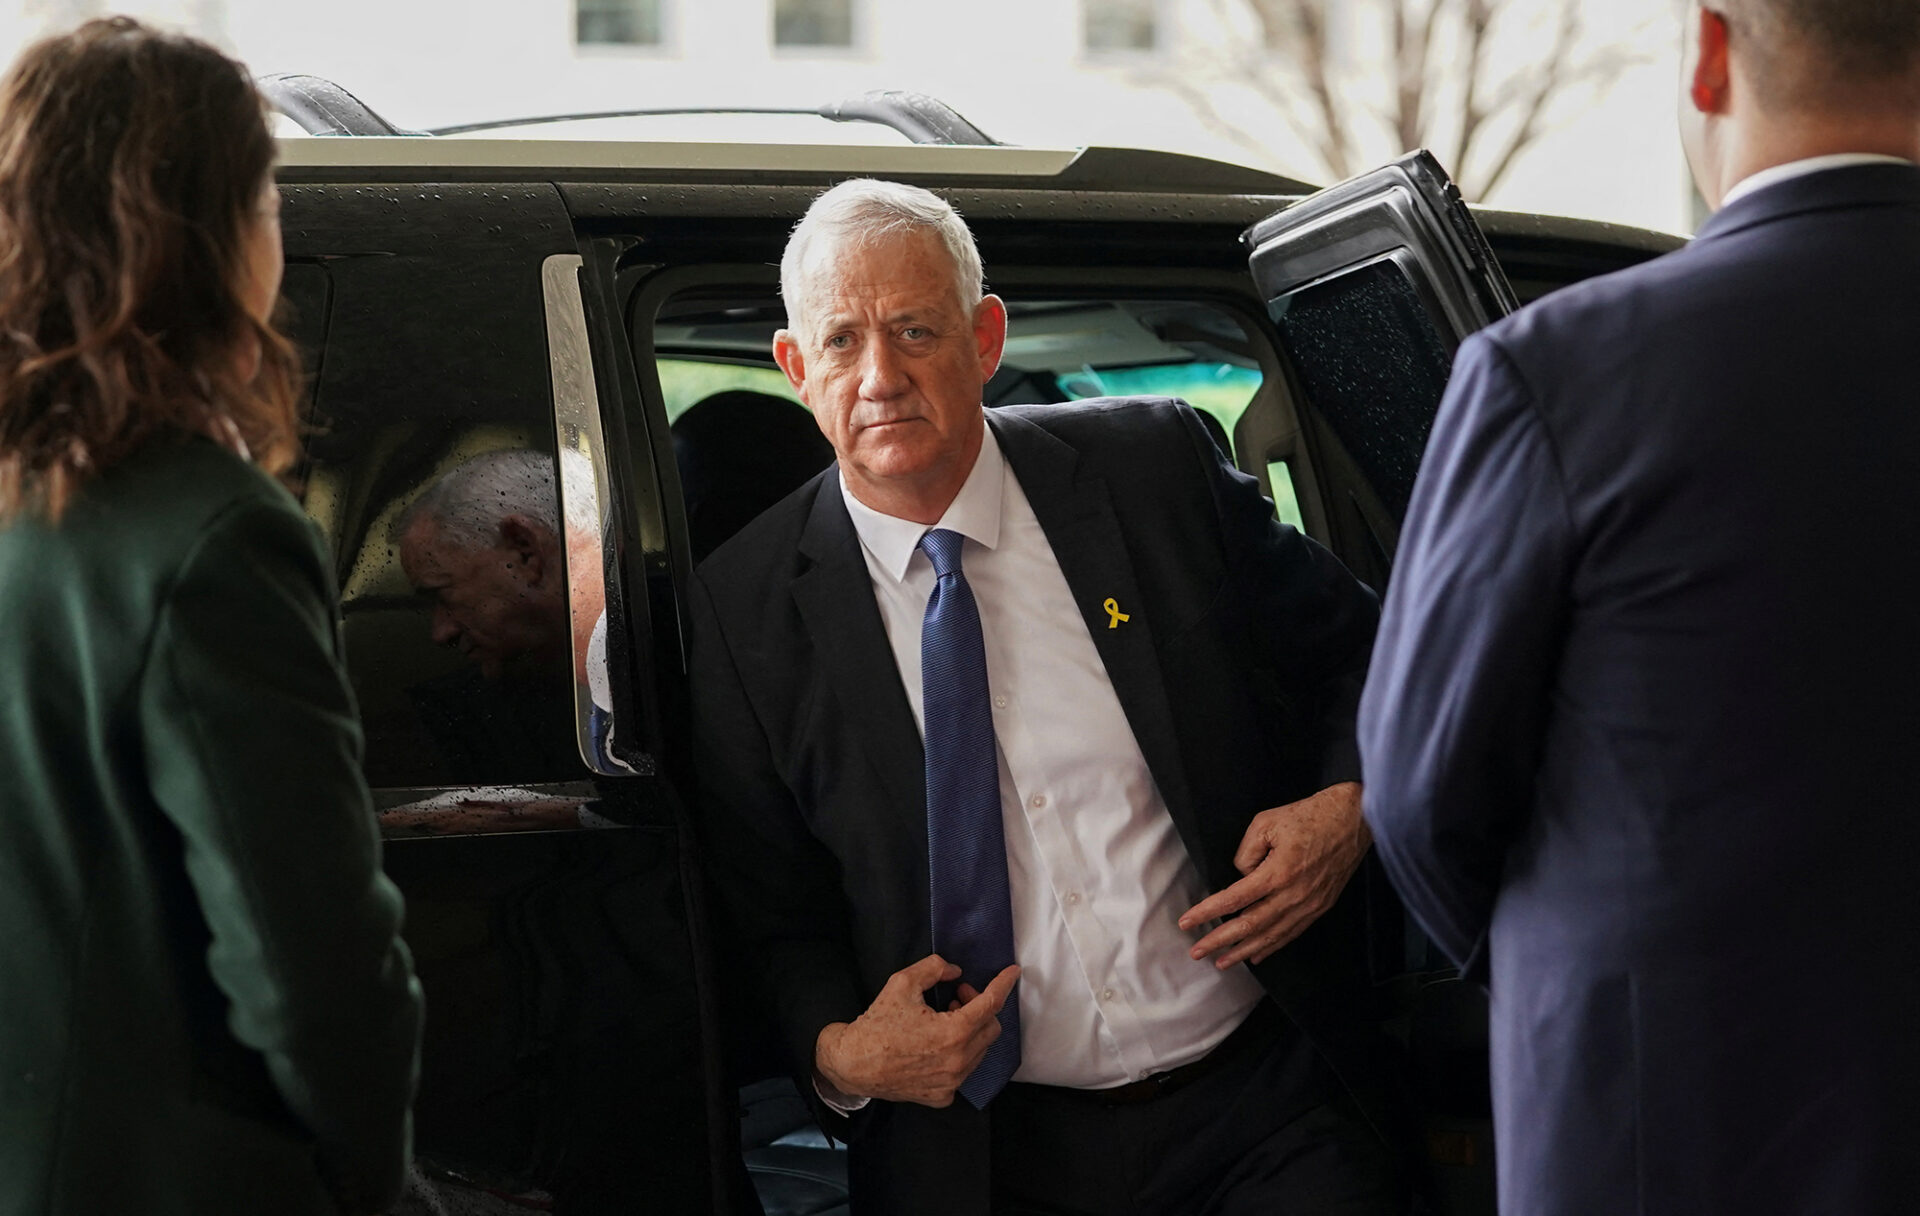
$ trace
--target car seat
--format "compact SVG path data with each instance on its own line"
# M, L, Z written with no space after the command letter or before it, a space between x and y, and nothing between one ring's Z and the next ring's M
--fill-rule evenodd
M742 1146L746 1167L767 1216L847 1216L848 1188L845 1150L825 1137L792 1080L780 1076L752 1083L741 1089L742 1119Z
M784 398L748 390L728 390L708 396L690 407L672 425L672 438L685 501L691 551L696 564L751 521L825 468L834 458L834 451L804 407Z

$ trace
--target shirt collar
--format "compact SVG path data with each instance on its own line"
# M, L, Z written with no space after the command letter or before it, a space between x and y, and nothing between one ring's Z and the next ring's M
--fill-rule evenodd
M937 524L929 526L881 513L859 501L847 487L844 475L839 478L842 495L863 547L895 581L902 580L923 536L934 527L955 531L991 550L997 547L1000 534L1002 498L1007 463L991 427L985 425L981 449L965 483Z
M1723 210L1738 200L1773 185L1818 172L1869 164L1912 164L1905 159L1888 155L1861 153L1842 153L1798 160L1762 170L1745 178L1728 191L1722 204Z

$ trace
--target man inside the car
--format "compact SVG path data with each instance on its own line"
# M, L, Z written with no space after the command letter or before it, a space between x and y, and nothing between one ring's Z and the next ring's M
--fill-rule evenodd
M564 546L576 546L592 559L581 567L599 569L597 527L589 517L576 528L563 528L552 456L519 448L492 451L467 459L438 477L416 497L396 525L402 564L416 590L433 601L432 640L457 648L491 678L499 678L507 664L525 654L570 664L571 633Z
M1370 844L1360 812L1353 718L1377 616L1375 598L1326 551L1277 521L1255 482L1231 469L1191 408L1163 398L982 410L1006 334L1005 306L984 291L973 236L950 206L924 189L854 180L821 195L792 235L781 270L790 327L777 335L774 355L836 451L837 462L713 553L693 585L692 689L704 825L731 919L792 1056L836 1134L847 1140L855 1212L1399 1212L1404 1194L1380 1100L1389 1071L1349 1000L1366 977L1344 890Z
M467 459L436 478L413 501L394 526L402 566L415 591L432 602L429 629L434 642L459 649L483 678L477 685L470 671L417 692L431 723L487 705L551 728L521 733L517 747L533 741L562 758L572 757L575 689L589 688L595 711L592 736L605 768L610 766L610 700L606 675L604 586L599 527L589 504L573 503L563 513L555 476L555 458L543 452L517 448L492 451ZM479 731L469 722L450 732L463 740L498 737L501 731ZM515 700L534 702L542 709L537 715L503 707ZM585 463L585 456L564 450L558 459ZM572 683L558 676L571 670Z

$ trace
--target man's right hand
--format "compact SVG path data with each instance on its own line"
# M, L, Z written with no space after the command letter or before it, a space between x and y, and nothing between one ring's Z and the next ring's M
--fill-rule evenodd
M923 994L937 984L957 980L962 970L933 954L892 975L870 1008L851 1023L833 1023L822 1029L816 1043L815 1066L829 1085L852 1098L866 1097L943 1108L951 1104L959 1087L972 1072L1001 1031L997 1018L1019 975L1018 965L1007 967L980 992L963 983L947 1012L937 1012L926 1004Z

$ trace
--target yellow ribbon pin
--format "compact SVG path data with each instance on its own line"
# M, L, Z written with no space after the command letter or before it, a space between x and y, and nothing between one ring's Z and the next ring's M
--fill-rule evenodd
M1110 617L1109 629L1117 629L1121 622L1130 621L1131 616L1120 611L1117 602L1114 598L1108 598L1104 603L1104 608Z

